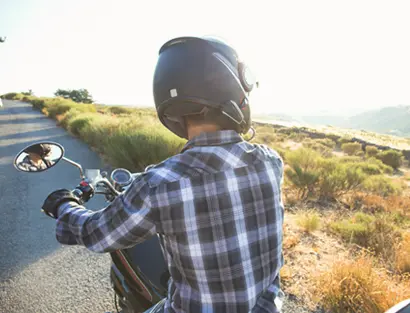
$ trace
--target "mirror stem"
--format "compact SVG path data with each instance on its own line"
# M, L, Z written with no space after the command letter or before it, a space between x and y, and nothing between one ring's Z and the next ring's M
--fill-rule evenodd
M65 157L62 157L62 160L66 161L66 162L71 164L72 165L73 165L79 169L80 171L80 175L82 179L86 179L85 178L82 167L80 164L73 161Z

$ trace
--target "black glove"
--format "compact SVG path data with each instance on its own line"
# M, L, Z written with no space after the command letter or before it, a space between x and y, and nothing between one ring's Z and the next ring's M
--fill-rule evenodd
M90 185L87 181L83 180L75 189L73 192L74 195L80 200L80 204L82 204L89 201L93 196L94 194L94 189L91 184Z
M42 208L47 215L54 218L58 218L58 209L61 204L72 201L77 203L80 204L80 202L79 198L75 196L72 192L66 189L60 189L51 193L46 199L43 204Z

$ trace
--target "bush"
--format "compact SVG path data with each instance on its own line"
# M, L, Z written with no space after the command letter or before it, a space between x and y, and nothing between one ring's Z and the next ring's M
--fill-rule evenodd
M366 179L363 183L363 190L384 197L391 195L400 195L402 191L401 187L393 182L391 179L383 175L375 175Z
M352 166L348 163L340 162L338 158L334 157L326 158L321 157L319 153L311 149L303 148L293 151L288 151L285 155L285 163L289 166L285 171L288 183L298 191L298 196L303 200L310 196L315 196L322 200L328 200L333 201L342 195L354 190L358 189L367 177L367 174L358 166Z
M261 133L257 132L255 139L256 142L268 145L275 143L277 140L278 139L276 134L272 131L270 132L265 132Z
M369 248L377 254L375 255L381 255L387 260L393 261L395 253L394 246L400 236L400 233L396 231L394 225L384 216L375 217L364 213L356 213L352 218L330 223L328 228L333 232L338 234L347 242L357 244L365 248Z
M10 100L14 100L15 96L16 98L17 93L13 93L15 92L11 93L4 94L0 97L3 99Z
M48 116L53 117L51 118L56 118L57 115L61 115L64 114L74 107L72 101L66 100L61 100L57 103L52 104L54 105L47 105Z
M348 166L353 166L361 168L364 173L371 175L375 175L384 173L387 174L392 174L393 172L393 168L384 164L381 160L374 158L374 157L366 159L364 162L361 157L355 156L346 156L338 158L339 162L348 164Z
M319 140L315 140L307 139L303 141L303 145L307 148L314 150L320 153L322 156L327 157L331 157L332 155L332 148L330 148L326 145L325 145Z
M44 98L36 98L31 101L31 103L35 109L42 110L45 106L45 102Z
M135 110L136 109L130 108L129 108L121 106L110 106L107 108L107 112L117 115L122 114L132 114Z
M119 127L108 139L105 144L104 149L105 154L110 160L112 165L124 167L132 171L140 171L150 164L156 164L171 156L180 152L186 141L176 136L164 128L153 127L137 128L132 130L124 127Z
M314 293L326 310L335 313L351 313L355 312L368 313L382 313L398 303L406 299L410 293L410 286L404 282L400 283L392 279L384 272L375 270L371 259L361 255L360 259L340 261L334 264L331 270L316 277L315 284Z
M327 147L332 149L332 151L335 147L336 146L336 142L329 138L324 138L320 139L316 139L315 141Z
M285 171L286 176L291 184L293 185L298 192L299 199L304 199L308 196L312 194L317 183L319 179L318 163L319 161L320 155L316 152L310 149L300 149L293 151L288 151L285 155L286 164L290 166Z
M359 188L367 176L359 167L352 167L347 164L339 162L337 158L331 158L329 159L320 160L320 179L318 185L318 197L322 200L329 200L331 201L336 199L342 195Z
M377 157L375 156L379 153L379 149L375 146L366 146L366 156L370 158L373 157Z
M304 133L302 133L296 130L295 132L291 132L288 137L289 139L294 141L297 142L301 142L307 138L309 137Z
M320 218L319 214L312 210L310 210L306 212L299 212L296 217L297 224L302 228L304 232L309 233L310 233L320 228Z
M402 161L403 157L402 152L392 150L381 151L377 156L378 160L379 159L385 164L393 168L393 169L397 169L402 165Z
M379 160L374 158L371 158L363 162L361 159L358 163L358 161L348 162L345 163L347 167L351 167L354 168L359 169L364 173L368 175L379 175L385 173L391 174L394 170L390 167L385 165Z
M346 143L342 144L341 149L342 147L343 152L351 156L356 155L360 152L362 151L362 146L360 143L356 142L348 142L350 143Z
M54 99L46 100L45 103L46 109L47 107L48 114L50 117L55 118L59 115L62 115L73 109L80 113L95 113L96 109L94 105L90 104L76 103L70 100L59 98Z
M376 165L383 173L388 174L393 174L393 169L392 167L385 164L380 160L374 157L373 157L366 159L366 163L374 165Z
M353 222L350 220L341 220L343 221L333 222L328 225L331 231L340 235L343 240L349 243L354 243L364 247L368 247L371 233L367 223L359 222Z
M342 136L344 137L339 138L337 143L338 143L339 146L341 146L346 143L351 143L352 141L352 137L346 136Z
M80 114L71 119L69 123L68 128L73 134L77 136L81 136L83 131L85 127L90 126L98 116L94 114L90 113L91 114L84 113L86 114ZM86 134L82 135L86 137Z

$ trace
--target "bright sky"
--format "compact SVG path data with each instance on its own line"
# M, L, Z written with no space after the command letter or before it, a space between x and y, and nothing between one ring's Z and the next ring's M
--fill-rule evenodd
M7 36L7 41L0 45L0 93L32 89L36 95L51 96L57 88L87 88L98 102L108 104L153 105L152 78L158 51L162 44L173 37L191 35L217 35L232 43L256 74L261 86L252 96L254 112L312 113L327 110L337 114L359 109L371 109L389 105L410 104L410 1L368 1L360 0L328 1L267 1L211 0L201 1L71 0L0 0L0 36Z

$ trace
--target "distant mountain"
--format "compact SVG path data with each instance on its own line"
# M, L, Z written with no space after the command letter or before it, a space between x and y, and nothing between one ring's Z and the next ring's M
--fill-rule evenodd
M385 107L380 109L365 111L361 113L349 116L343 115L330 114L330 113L306 115L292 115L280 113L274 114L262 114L258 116L255 116L256 119L268 121L282 121L291 124L302 126L324 126L329 125L337 127L371 131L380 133L397 135L400 136L410 136L410 105L400 105L396 106Z
M400 105L398 106L394 106L382 108L382 109L365 112L351 117L348 124L350 128L355 128L378 132L383 133L394 134L404 136L410 135L410 106L406 105Z

